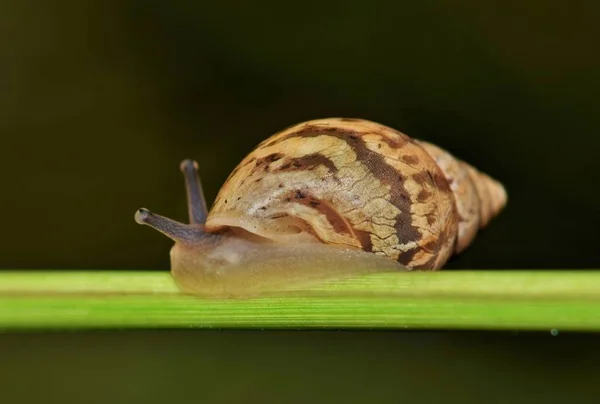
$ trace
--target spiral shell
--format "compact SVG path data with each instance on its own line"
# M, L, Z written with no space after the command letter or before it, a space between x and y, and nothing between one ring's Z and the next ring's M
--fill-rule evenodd
M413 139L398 131L377 123L360 119L332 118L309 121L287 128L264 141L237 166L219 192L206 222L206 231L216 231L225 227L240 229L279 242L297 242L310 234L324 243L349 246L389 257L412 269L439 269L454 252L460 252L470 244L479 229L503 208L506 202L506 194L501 184L434 145Z

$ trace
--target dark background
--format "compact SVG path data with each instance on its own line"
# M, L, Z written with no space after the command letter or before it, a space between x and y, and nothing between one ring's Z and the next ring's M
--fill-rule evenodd
M3 223L1 268L168 268L169 240L135 224L133 214L140 205L181 220L185 219L184 187L178 165L184 157L197 158L210 202L233 167L259 142L284 127L303 120L333 116L363 117L395 127L414 137L437 143L505 183L510 197L508 208L451 267L458 268L598 268L598 253L600 158L599 116L600 70L597 42L600 29L596 23L597 7L541 1L491 3L476 1L302 3L301 8L279 2L117 1L86 1L52 2L8 1L0 15L2 45L0 117L2 144Z
M344 2L218 1L4 1L0 7L0 166L2 225L0 236L0 269L168 269L169 240L133 222L134 211L141 205L179 220L185 219L184 188L177 164L185 157L197 158L210 202L233 167L261 140L290 124L319 117L344 116L371 119L438 144L505 183L509 193L508 207L449 268L506 269L591 269L600 266L597 250L600 206L599 117L600 72L598 7L594 2L445 0ZM593 389L595 336L390 333L145 333L50 334L9 334L0 336L0 349L3 359L0 382L17 386L1 392L71 399L86 393L103 403L151 399L162 402L171 394L199 402L205 388L225 402L249 402L271 396L331 400L338 396L322 392L339 386L340 399L407 398L413 402L430 397L496 398L501 402L519 396L533 401L587 394ZM369 387L360 394L350 392L362 383ZM299 382L307 374L309 386ZM34 383L44 388L27 390ZM58 381L70 379L65 388Z

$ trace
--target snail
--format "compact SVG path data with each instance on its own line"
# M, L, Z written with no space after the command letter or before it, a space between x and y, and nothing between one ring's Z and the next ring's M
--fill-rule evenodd
M141 208L134 217L138 223L148 225L170 237L175 243L170 253L172 274L183 292L209 297L241 297L294 289L331 279L377 272L440 269L453 254L463 251L471 242L479 229L502 210L507 198L504 187L497 181L434 145L410 137L392 128L370 121L351 118L328 118L309 121L292 126L263 141L234 169L218 193L209 213L207 209L196 162L184 159L180 167L185 179L190 224L183 224Z

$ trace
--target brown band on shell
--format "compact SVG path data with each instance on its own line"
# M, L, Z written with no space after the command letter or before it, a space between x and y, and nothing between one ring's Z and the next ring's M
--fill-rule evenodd
M420 161L419 157L418 156L410 155L405 155L400 159L406 163L411 165L415 165L419 163Z
M412 225L411 212L411 201L404 186L405 177L386 162L383 156L368 149L361 137L362 133L337 127L327 127L307 125L298 130L278 137L272 145L290 138L297 137L310 138L324 135L339 138L346 142L356 154L358 160L370 169L373 174L384 184L389 186L390 202L400 210L400 214L396 219L395 227L398 238L401 244L418 241L422 234ZM401 252L397 260L404 265L409 264L414 252L410 251ZM392 142L397 148L401 140L397 142ZM386 135L382 133L382 139L389 139Z
M337 209L328 202L320 200L302 191L298 190L288 198L294 198L296 202L311 208L323 215L331 225L333 229L336 233L344 233L355 237L360 243L364 251L372 252L372 244L370 235L368 232L356 229L347 221L345 217L341 215Z
M325 166L330 173L336 173L338 170L334 163L330 159L323 155L315 153L316 154L311 154L301 157L296 157L288 158L284 164L277 168L277 171L309 170L321 165Z
M255 172L260 170L277 172L286 171L310 170L322 164L331 173L336 173L338 170L334 163L324 155L316 153L300 157L290 157L280 153L273 153L258 159L252 159L256 162L252 171ZM283 160L277 167L271 169L271 163L277 162Z
M430 255L430 259L422 265L415 266L414 269L430 269L435 267L435 263L437 259L437 255L444 246L443 244L432 240L422 246L423 250L427 251ZM447 236L454 236L445 234L439 237Z
M280 153L273 153L266 156L257 159L255 158L253 159L255 162L253 170L254 171L261 169L262 170L263 169L268 172L270 168L270 164L284 158L284 155Z

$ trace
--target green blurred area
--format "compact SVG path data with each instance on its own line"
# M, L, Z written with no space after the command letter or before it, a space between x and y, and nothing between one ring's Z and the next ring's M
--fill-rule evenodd
M510 197L507 210L480 234L473 246L450 263L449 268L597 268L600 215L599 113L600 57L597 51L599 5L593 2L436 0L417 2L219 2L132 0L95 2L87 0L54 2L5 0L0 11L0 135L3 231L0 235L0 268L168 269L169 240L135 224L132 215L140 205L176 219L185 218L184 189L177 163L185 157L197 158L208 198L212 200L232 168L261 140L292 123L320 117L349 116L375 120L440 145L505 183ZM397 400L429 402L440 397L470 402L507 402L515 396L531 402L564 402L568 398L591 397L596 370L595 336L519 337L486 334L368 333L190 333L0 334L0 402L27 402L42 397L76 403L84 395L92 402L165 402L170 398L181 401L259 402L275 396L287 402Z

